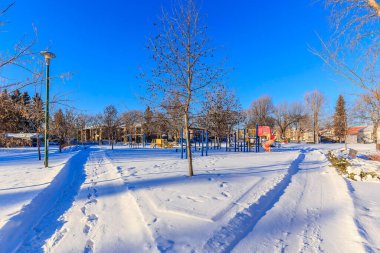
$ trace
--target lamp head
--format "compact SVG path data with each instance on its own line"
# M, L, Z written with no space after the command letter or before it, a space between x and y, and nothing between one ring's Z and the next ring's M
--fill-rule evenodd
M45 61L47 66L48 65L50 64L50 60L54 58L56 58L55 54L51 52L47 51L41 51L40 53L43 57L44 55Z

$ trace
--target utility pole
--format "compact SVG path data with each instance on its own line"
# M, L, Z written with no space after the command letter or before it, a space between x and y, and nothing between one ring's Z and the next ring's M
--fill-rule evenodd
M45 57L46 71L46 95L45 116L45 132L44 141L45 146L44 153L44 163L46 169L48 166L48 155L49 135L49 101L50 71L50 60L56 57L53 53L46 51L41 51L40 54Z

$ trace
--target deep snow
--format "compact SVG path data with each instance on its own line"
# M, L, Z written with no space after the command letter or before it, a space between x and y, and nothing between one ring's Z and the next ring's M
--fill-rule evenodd
M211 151L208 157L195 156L194 164L196 176L191 178L186 177L186 161L179 159L179 154L172 150L148 149L131 149L121 146L112 151L106 146L97 146L81 150L72 149L60 154L55 151L51 158L51 168L44 169L41 162L36 160L36 149L0 149L0 252L231 252L380 252L380 205L379 200L380 182L354 182L342 177L330 166L325 156L326 150L342 148L342 145L297 145L291 144L270 153L227 153L223 151ZM374 151L372 145L351 146L361 152Z

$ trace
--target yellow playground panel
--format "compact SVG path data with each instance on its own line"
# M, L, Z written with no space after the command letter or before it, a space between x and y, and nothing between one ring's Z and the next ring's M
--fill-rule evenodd
M173 145L169 143L168 143L167 139L153 139L151 143L151 147L155 148L159 147L157 148L173 148Z

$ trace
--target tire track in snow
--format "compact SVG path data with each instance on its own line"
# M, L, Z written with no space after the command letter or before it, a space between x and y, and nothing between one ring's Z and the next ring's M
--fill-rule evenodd
M288 172L281 181L265 194L260 197L257 202L256 202L241 212L237 213L229 222L226 226L223 226L220 230L216 231L212 237L208 240L204 246L204 252L230 252L238 243L242 239L250 232L251 232L257 223L279 200L290 183L292 178L299 170L300 163L304 160L306 151L301 149L301 154L293 161L288 169Z
M53 235L56 229L62 227L63 223L59 218L63 213L70 208L79 190L80 186L85 180L84 169L84 165L87 159L88 153L87 149L79 152L69 159L66 164L52 181L49 186L40 192L28 205L24 207L20 213L7 222L0 231L0 252L42 252L42 248L44 241ZM60 235L57 235L57 241L65 234L64 230Z

